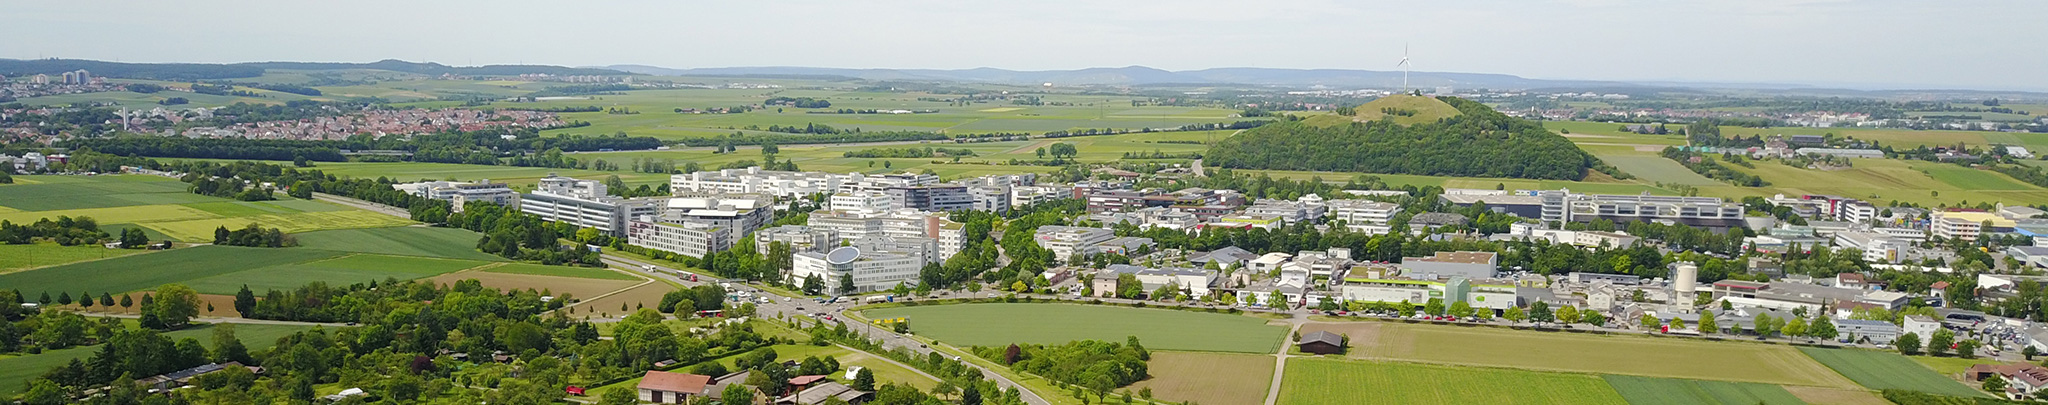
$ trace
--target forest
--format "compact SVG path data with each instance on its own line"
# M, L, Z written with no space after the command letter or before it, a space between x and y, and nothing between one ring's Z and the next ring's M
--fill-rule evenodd
M1228 168L1355 172L1451 176L1580 180L1599 162L1560 135L1550 132L1535 123L1502 115L1484 104L1447 97L1440 99L1460 110L1463 114L1433 123L1404 126L1385 120L1319 128L1302 122L1283 122L1257 127L1219 142L1205 154L1205 163Z

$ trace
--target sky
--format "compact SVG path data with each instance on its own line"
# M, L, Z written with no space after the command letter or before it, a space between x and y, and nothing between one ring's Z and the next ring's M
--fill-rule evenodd
M1395 70L1405 45L1417 71L1497 73L1544 79L1805 84L1848 88L1952 88L2048 91L2047 0L1910 1L1906 0L1512 0L1450 1L1214 0L849 1L811 0L672 1L405 1L363 0L339 2L205 0L155 1L108 0L83 2L11 2L0 17L0 58L56 57L130 62L369 61L396 59L463 65L524 63L575 66L636 64L675 68L762 66L945 69L987 67L1034 70L1141 65L1170 70L1245 67Z

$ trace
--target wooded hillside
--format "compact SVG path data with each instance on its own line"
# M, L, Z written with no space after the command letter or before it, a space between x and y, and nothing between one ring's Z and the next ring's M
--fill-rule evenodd
M1405 126L1384 120L1319 127L1299 122L1283 122L1251 129L1218 143L1210 149L1204 163L1229 168L1349 172L1570 180L1581 180L1598 161L1560 135L1550 132L1533 122L1505 116L1480 103L1445 96L1439 99L1457 108L1462 114L1433 122Z

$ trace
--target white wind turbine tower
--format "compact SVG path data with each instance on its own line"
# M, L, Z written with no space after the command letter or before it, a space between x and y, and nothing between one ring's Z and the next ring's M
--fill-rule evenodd
M1412 66L1408 54L1408 47L1405 43L1403 56L1397 65L1398 66L1403 68L1403 92L1406 93L1409 89L1409 85L1408 81L1409 71Z

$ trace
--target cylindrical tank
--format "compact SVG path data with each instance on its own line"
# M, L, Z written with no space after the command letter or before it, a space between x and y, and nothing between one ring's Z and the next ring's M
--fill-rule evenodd
M1675 273L1673 279L1674 290L1680 293L1694 293L1696 288L1698 267L1694 263L1687 262L1677 264Z

